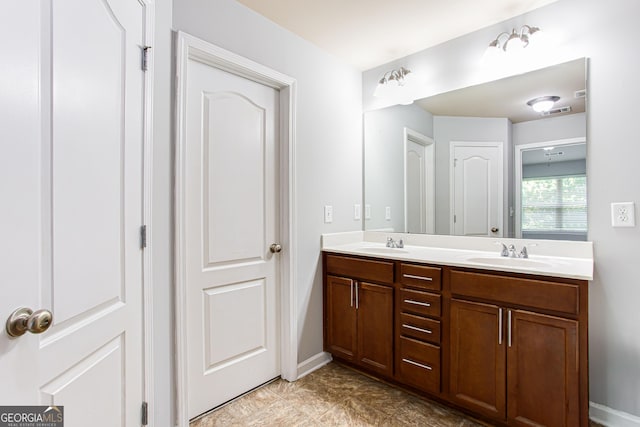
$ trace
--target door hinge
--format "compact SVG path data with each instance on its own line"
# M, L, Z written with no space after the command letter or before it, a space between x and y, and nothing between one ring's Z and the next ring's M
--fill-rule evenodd
M141 424L144 426L148 425L148 403L146 402L142 402L141 413Z
M454 221L452 222L456 223L457 221L457 217L454 213L454 218L453 219Z
M148 66L149 50L152 48L149 46L144 46L142 49L141 69L144 71L148 71Z
M454 162L453 166L456 167L457 167L457 163L458 159L456 158L454 158Z
M141 249L143 249L147 247L147 227L146 225L142 225L140 228L140 239Z

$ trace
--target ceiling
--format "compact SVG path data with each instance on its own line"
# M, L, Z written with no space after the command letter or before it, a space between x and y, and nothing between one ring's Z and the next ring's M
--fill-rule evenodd
M326 0L237 0L265 17L361 70L369 69L522 14L558 0Z
M433 96L415 101L421 108L437 116L488 117L500 117L509 118L512 123L516 123L560 115L585 112L586 103L584 97L576 98L575 92L585 90L586 65L584 58L572 61L519 75L514 76ZM554 108L569 106L572 110L568 113L560 113L549 116L542 116L526 104L528 100L545 95L555 95L560 96L560 100L555 104Z

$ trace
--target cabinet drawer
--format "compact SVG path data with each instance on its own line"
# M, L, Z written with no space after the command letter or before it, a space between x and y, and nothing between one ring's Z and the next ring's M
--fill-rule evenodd
M398 371L398 375L403 382L419 389L434 393L440 393L440 347L404 337L400 337L399 348Z
M400 289L400 305L401 311L427 316L439 317L441 313L440 295L404 288Z
M578 284L552 282L541 280L518 278L452 270L450 276L452 294L481 298L511 304L572 314L579 314L579 288Z
M429 290L434 290L439 291L441 288L441 268L402 263L400 267L400 281L402 284Z
M394 266L393 262L378 261L334 255L326 255L326 267L327 273L374 281L379 282L392 284L394 280L393 268Z
M400 314L400 334L403 336L409 337L436 344L440 344L440 338L441 332L440 321L410 314L404 312Z

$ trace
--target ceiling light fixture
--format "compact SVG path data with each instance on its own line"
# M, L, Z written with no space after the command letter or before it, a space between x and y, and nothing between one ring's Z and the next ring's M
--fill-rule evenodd
M548 111L552 109L554 105L560 98L559 96L541 96L528 101L527 104L532 107L534 111L542 113Z
M498 35L489 45L486 53L490 55L501 52L511 52L523 49L529 45L533 35L539 33L541 30L537 27L527 25L523 25L518 32L514 27L511 33L503 32Z
M412 80L412 75L411 71L403 67L386 72L379 81L374 93L374 96L393 101L397 104L408 105L413 102L413 98L408 87L408 83Z

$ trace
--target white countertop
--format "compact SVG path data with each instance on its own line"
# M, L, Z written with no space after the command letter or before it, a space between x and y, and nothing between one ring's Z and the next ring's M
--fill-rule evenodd
M581 242L519 239L449 236L360 231L353 232L326 234L322 235L322 251L379 258L499 271L588 280L593 280L593 244L589 242ZM527 247L529 259L500 257L501 242L508 246L512 244L520 251L523 246ZM396 241L402 239L405 247L396 249L386 247L387 237L391 237Z

